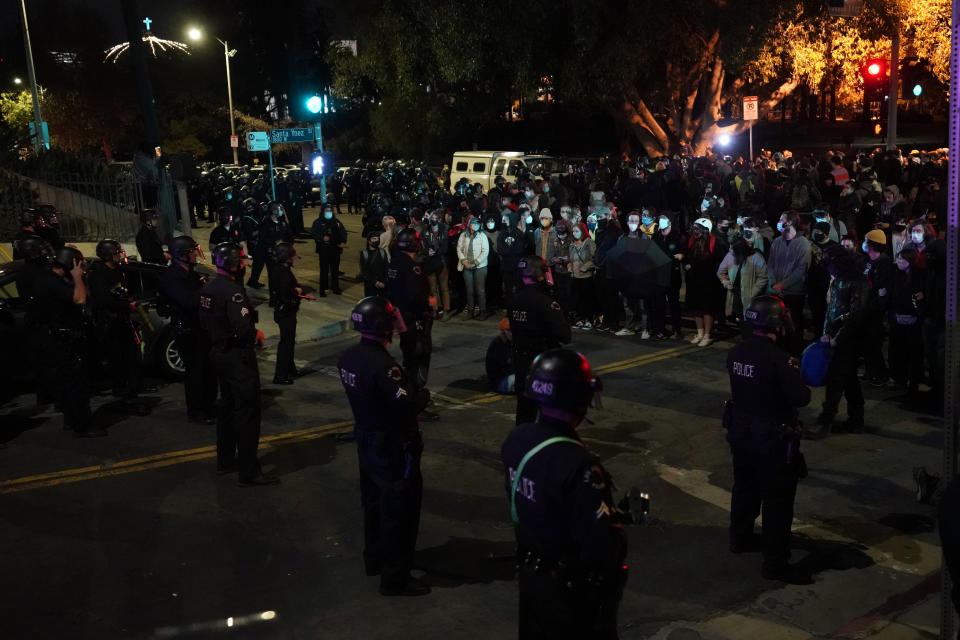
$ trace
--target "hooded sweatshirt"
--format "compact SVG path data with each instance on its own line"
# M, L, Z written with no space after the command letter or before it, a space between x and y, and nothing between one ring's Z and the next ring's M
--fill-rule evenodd
M501 259L501 269L505 271L516 271L518 262L521 258L529 254L527 238L525 233L518 228L518 216L516 212L508 210L505 214L509 221L506 227L499 232L496 247Z

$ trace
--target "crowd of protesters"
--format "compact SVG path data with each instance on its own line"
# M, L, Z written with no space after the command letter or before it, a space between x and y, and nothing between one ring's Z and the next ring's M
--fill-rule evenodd
M737 331L744 311L759 294L780 295L790 310L795 326L787 348L797 356L812 339L832 342L836 360L821 423L830 424L845 394L851 430L863 425L858 369L862 361L870 385L902 387L914 402L936 404L942 399L946 251L941 237L946 211L946 151L878 151L850 155L837 151L797 157L787 152L763 152L754 163L722 156L664 158L657 161L630 162L607 159L570 165L555 175L498 177L490 191L464 181L442 190L424 169L397 163L376 167L363 213L368 245L360 261L368 293L375 293L393 236L404 227L417 228L423 239L424 265L434 289L438 317L484 318L496 314L515 289L517 261L529 253L544 257L551 270L554 292L574 328L653 340L687 340L701 348ZM682 315L694 320L693 331L684 328Z

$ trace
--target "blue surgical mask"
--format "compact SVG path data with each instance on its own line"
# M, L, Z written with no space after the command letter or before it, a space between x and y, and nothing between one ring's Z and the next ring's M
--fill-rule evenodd
M868 253L868 245L866 239L862 244L861 246L862 250L864 253Z
M737 226L742 226L743 222L743 218L739 216L736 218L736 222Z
M533 223L533 219L532 215L529 215L525 217L525 224L529 225Z
M333 218L333 213L328 211L324 213L324 218L328 220Z
M648 216L643 216L641 219L642 224L646 226L650 225L653 221L652 217Z
M586 225L589 231L594 231L597 225L596 221L587 221Z
M783 233L784 229L784 227L783 222L778 222L776 227L778 232Z
M544 194L545 193L549 193L550 190L549 186L544 186L542 190Z
M491 230L495 229L496 224L494 220L491 220L486 223L486 228Z
M473 223L470 225L472 230L475 232L479 231L480 227L479 223Z
M531 200L534 196L534 192L530 190L526 190L525 193L525 197L529 200Z
M815 220L817 222L827 222L827 218L823 217L816 217Z
M667 218L660 218L659 221L659 227L662 229L666 229L670 227L671 225L670 220Z

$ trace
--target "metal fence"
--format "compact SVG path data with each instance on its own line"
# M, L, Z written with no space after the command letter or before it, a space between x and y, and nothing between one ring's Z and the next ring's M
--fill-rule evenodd
M169 185L153 186L140 184L126 167L121 166L99 175L87 175L77 172L42 173L35 176L25 176L0 168L0 234L8 239L18 228L17 219L20 212L39 203L52 203L61 213L61 234L66 241L94 241L108 237L124 240L133 239L139 227L138 213L146 206L152 206L164 188L169 189Z

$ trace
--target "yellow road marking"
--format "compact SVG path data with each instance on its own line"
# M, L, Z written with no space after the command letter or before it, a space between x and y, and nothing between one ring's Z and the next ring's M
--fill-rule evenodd
M216 446L210 445L190 449L168 452L124 460L113 463L63 470L0 481L0 495L38 488L53 486L165 467L188 462L216 457ZM693 345L663 350L598 366L595 373L613 373L672 358L697 349ZM342 421L314 427L265 436L260 439L261 444L282 444L313 439L332 434L345 427L352 427L353 421ZM472 395L463 399L437 394L444 401L453 404L486 404L496 402L507 397L493 392Z

